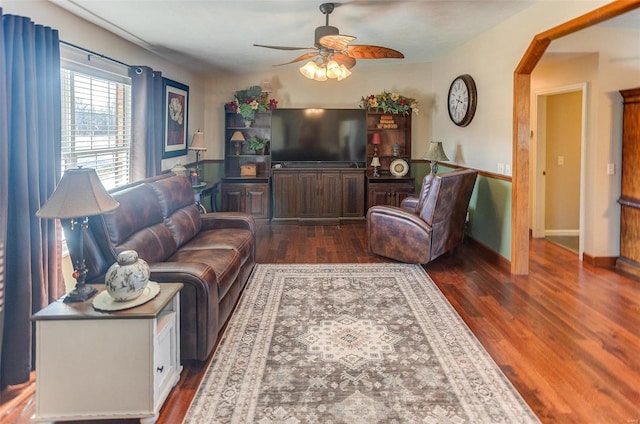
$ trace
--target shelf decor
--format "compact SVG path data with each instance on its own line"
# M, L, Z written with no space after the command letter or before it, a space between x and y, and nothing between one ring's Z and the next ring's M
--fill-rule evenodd
M393 114L408 115L413 111L414 113L418 114L418 103L415 99L404 96L394 92L384 91L376 95L372 94L361 98L359 105L360 108L370 111L380 111Z
M245 126L249 128L255 117L256 112L263 112L277 108L277 100L273 99L269 99L269 93L263 91L261 87L256 85L244 90L240 90L235 92L233 100L229 102L225 105L226 109L240 114L245 123Z
M255 151L259 155L264 155L270 139L260 137L255 135L248 140L248 149Z

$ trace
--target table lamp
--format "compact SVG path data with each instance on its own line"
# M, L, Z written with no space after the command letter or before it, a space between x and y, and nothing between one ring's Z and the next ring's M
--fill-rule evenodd
M380 165L379 157L377 156L375 156L372 158L371 165L374 169L372 176L375 177L379 177L378 168L381 164Z
M83 302L95 295L97 291L94 287L86 285L85 280L88 272L84 258L83 231L88 228L88 217L101 214L115 209L119 206L118 202L109 195L100 181L94 168L79 168L66 170L52 195L38 211L36 215L42 218L57 219L69 219L71 231L77 236L77 252L73 276L76 280L75 288L65 296L64 302Z
M192 150L196 152L196 167L195 167L197 179L199 182L200 178L199 161L199 156L201 151L206 151L204 140L204 133L198 129L193 135L192 141L190 147L189 145L189 150Z
M243 133L240 131L235 131L232 136L230 140L230 141L235 143L235 155L237 156L241 154L241 145L245 140Z
M431 161L431 173L436 175L438 168L438 161L447 161L449 160L444 151L442 146L442 142L431 141L429 147L427 151L423 157L423 159Z
M378 154L378 147L381 143L381 137L380 133L374 133L372 136L371 143L374 147L373 148L373 152L374 156L377 156Z

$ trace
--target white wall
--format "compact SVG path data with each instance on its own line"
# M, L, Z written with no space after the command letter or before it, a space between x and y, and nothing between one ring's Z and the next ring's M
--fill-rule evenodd
M189 141L196 130L204 127L204 106L206 78L164 59L66 11L45 0L1 0L0 6L5 14L11 14L29 17L36 23L51 27L58 30L60 40L76 45L130 65L145 65L162 72L163 76L189 86L189 100L188 133ZM191 151L188 157L185 156L163 160L162 169L169 169L178 161L185 163L195 161L195 154ZM162 139L157 141L162 144Z

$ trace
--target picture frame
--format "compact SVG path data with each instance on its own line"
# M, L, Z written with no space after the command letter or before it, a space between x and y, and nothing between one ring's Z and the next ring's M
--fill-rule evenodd
M162 159L185 155L187 154L187 135L189 92L189 87L186 85L167 78L163 78L163 142Z

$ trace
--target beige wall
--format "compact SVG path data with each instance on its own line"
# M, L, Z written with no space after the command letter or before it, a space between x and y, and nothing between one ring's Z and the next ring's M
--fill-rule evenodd
M545 220L545 227L547 234L556 235L576 235L579 228L580 196L580 186L582 99L582 91L575 91L567 93L549 95L546 99L546 135Z

